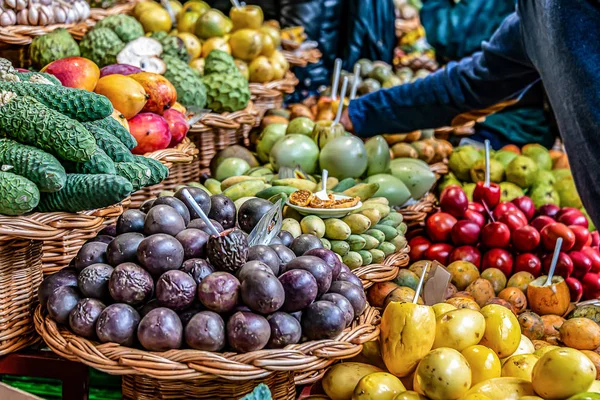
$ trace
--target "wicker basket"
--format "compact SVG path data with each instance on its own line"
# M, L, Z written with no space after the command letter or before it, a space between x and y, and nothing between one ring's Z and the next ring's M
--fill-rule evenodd
M129 198L119 204L105 208L77 213L58 212L48 213L34 213L23 216L15 217L0 216L0 241L17 237L24 239L42 241L42 266L44 274L51 274L67 266L72 259L87 240L96 236L98 232L108 225L113 224L129 204Z
M249 147L249 133L256 120L255 111L252 101L246 109L232 113L226 113L220 114L210 113L203 117L201 121L194 125L188 132L188 137L195 145L199 152L198 160L199 168L199 173L208 172L210 162L216 153L221 150L232 145L237 144Z
M155 197L163 190L172 190L178 185L199 180L201 174L200 169L200 164L198 156L199 151L189 138L185 138L184 141L175 147L145 154L146 157L156 159L169 168L169 174L168 178L158 184L146 187L132 194L131 199L130 208L139 208L144 201L150 198Z
M405 246L403 249L387 257L382 264L373 264L356 268L352 272L360 278L363 284L365 290L372 286L374 283L391 281L396 278L400 269L406 267L409 262L409 254L410 250L409 246Z
M298 67L303 68L310 64L318 63L322 56L322 53L318 49L314 48L315 49L297 50L283 50L282 53L292 68L293 67Z
M33 323L33 316L35 308L38 304L37 291L43 277L42 270L42 241L25 239L9 235L0 235L0 356L14 352L30 345L39 339L35 331Z
M299 82L295 75L291 72L288 72L284 78L285 79L269 82L264 84L250 83L249 86L256 113L256 122L255 126L259 125L266 112L271 109L282 107L284 94L292 94Z

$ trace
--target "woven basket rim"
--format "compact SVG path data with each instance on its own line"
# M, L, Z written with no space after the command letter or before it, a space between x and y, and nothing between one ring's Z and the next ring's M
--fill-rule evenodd
M145 153L144 157L152 158L161 162L169 167L173 164L176 163L184 164L191 163L199 153L199 151L193 142L186 136L182 142L173 148L169 148L153 152Z
M211 130L215 128L220 129L238 129L244 125L253 125L256 120L256 110L252 101L251 100L245 109L234 112L215 113L211 112L207 114L198 122L191 127L190 132L193 133L197 133Z
M314 48L315 49L295 50L282 50L283 55L290 65L294 67L305 67L309 64L314 64L319 62L322 57L322 53L318 49Z
M299 82L298 78L290 71L288 71L283 79L265 83L264 84L256 83L250 83L249 86L250 91L253 97L275 97L279 96L283 93L290 94L294 92L296 86Z

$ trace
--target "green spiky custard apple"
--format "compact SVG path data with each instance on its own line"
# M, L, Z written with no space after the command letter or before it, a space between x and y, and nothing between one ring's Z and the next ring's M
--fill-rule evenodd
M162 55L166 55L168 56L175 57L187 63L190 61L190 56L188 52L182 39L176 36L169 35L165 32L160 31L158 32L153 32L150 37L160 42L163 47L163 51Z
M202 108L206 106L207 97L206 88L200 76L186 63L175 57L163 54L162 59L167 64L167 69L164 75L176 88L178 101L185 106L195 106Z
M33 40L29 48L29 54L34 68L39 70L48 64L56 60L68 57L80 56L80 51L79 47L67 30L61 28L53 31L45 35L37 37Z
M125 44L114 31L108 28L95 28L86 34L80 42L80 46L81 56L91 60L101 68L108 65L117 63L116 58L117 54L122 50Z
M217 74L225 74L239 72L234 60L232 56L223 51L219 50L213 50L208 55L205 60L204 75Z
M247 80L241 74L235 64L233 57L222 51L215 50L210 53L206 59L205 70L203 80L207 90L207 107L218 113L239 111L246 107L250 99L250 93Z
M144 36L143 26L134 17L124 14L119 14L115 15L111 15L101 20L95 25L95 29L100 28L106 28L110 29L125 43L129 42Z

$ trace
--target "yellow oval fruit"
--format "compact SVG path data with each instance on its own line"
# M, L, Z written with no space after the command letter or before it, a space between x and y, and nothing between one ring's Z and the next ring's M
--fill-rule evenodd
M232 50L232 54L234 57L248 62L251 61L260 55L263 47L262 40L262 36L258 31L250 29L240 29L232 34L229 43Z
M127 120L123 114L115 108L114 108L113 112L111 115L112 119L113 118L127 130L127 132L130 132L129 125Z
M461 351L468 347L479 343L485 331L485 319L481 313L467 308L450 311L436 318L436 335L433 348L446 347Z
M260 56L255 59L249 64L249 74L250 82L264 83L269 82L273 80L275 71L273 66L270 62L268 58L264 56Z
M461 353L467 360L471 368L472 374L472 386L486 380L499 377L501 376L501 363L498 357L494 351L485 346L479 345L475 345L464 349Z
M504 364L502 368L502 377L512 377L525 379L531 382L533 369L535 365L539 361L538 357L532 354L519 354L521 355L510 356Z
M190 56L190 59L193 60L199 58L202 50L202 46L200 41L194 34L187 32L181 32L176 35L183 41L187 51Z
M501 358L501 362L504 366L504 364L510 357L518 355L527 354L532 354L535 352L535 348L532 342L525 335L521 334L521 340L518 347L516 351L514 352L509 356L502 359Z
M325 374L322 381L322 385L325 392L332 400L351 400L355 388L359 381L365 376L375 372L382 372L382 370L372 365L354 362L344 362L333 366Z
M458 399L466 394L471 385L471 369L466 359L462 354L455 350L450 348L438 348L430 352L422 359L417 368L415 376L417 382L420 389L424 395L432 400L445 400Z
M261 33L266 34L270 36L273 42L275 50L277 48L281 45L281 42L280 31L276 28L272 26L264 25L258 29Z
M398 394L406 391L406 389L400 380L393 375L386 372L376 372L365 376L358 383L353 393L352 400L392 400Z
M275 50L276 50L274 42L271 36L265 33L261 32L258 33L261 35L262 47L262 49L260 54L268 57L272 55Z
M196 11L188 10L189 11L183 10L177 19L177 29L180 33L182 32L194 34L196 28L196 24L202 14Z
M134 9L132 13L134 17L138 18L145 12L154 8L161 8L161 6L157 3L153 1L141 1L136 4Z
M474 394L469 394L464 397L463 397L459 400L490 400L489 397L486 396L482 394L476 393L472 393Z
M172 25L172 21L170 16L167 10L160 7L154 7L144 11L144 13L139 17L139 21L142 25L145 32L158 32L160 31L167 32L171 31Z
M465 290L467 286L480 277L479 269L473 264L467 261L455 261L448 265L447 269L452 275L451 282L456 286L459 291Z
M183 6L183 11L194 11L203 14L207 11L210 10L210 7L206 2L202 1L195 0L192 0L185 2Z
M535 395L531 382L520 378L506 377L500 377L486 380L472 387L467 394L473 394L477 393L482 394L490 398L490 400L517 400L525 396Z
M100 78L94 91L98 94L106 96L111 102L114 108L119 110L128 121L142 110L147 101L148 97L142 85L133 79L124 75L114 74Z
M512 354L518 349L521 338L520 325L515 315L509 310L501 305L491 304L481 308L481 314L484 316L486 325L485 333L480 343L490 348L495 351L499 358L504 358Z
M392 400L427 400L425 397L415 391L406 391L404 392L399 394Z
M203 58L198 58L193 60L189 62L190 67L191 67L200 73L200 75L204 75L205 59Z
M536 364L533 370L532 379L532 383L536 393L545 399L551 400L556 399L564 399L569 397L578 393L586 392L595 380L596 376L596 369L594 365L585 354L577 350L569 348L560 348L551 351L542 356Z
M218 37L214 37L205 41L202 47L202 57L205 58L209 55L211 51L216 50L220 50L230 55L231 55L231 48L226 38Z
M443 314L444 314L450 311L458 309L456 307L450 304L446 303L438 303L432 306L432 308L436 316L436 318Z
M559 329L561 340L566 346L580 350L596 350L600 345L600 326L595 322L587 318L573 318L565 321Z
M527 396L523 396L518 399L520 400L545 400L541 398L541 397L533 395L529 395Z
M549 345L550 346L545 346L535 350L533 354L540 358L544 355L550 351L560 348L559 346Z

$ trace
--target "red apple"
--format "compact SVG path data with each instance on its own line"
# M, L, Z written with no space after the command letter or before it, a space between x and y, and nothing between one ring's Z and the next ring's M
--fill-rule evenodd
M592 236L587 228L579 225L569 225L568 227L575 235L575 245L573 246L573 250L581 250L583 247L592 245Z
M538 246L540 242L541 238L539 233L536 229L531 226L524 226L519 228L512 232L512 236L511 241L514 249L519 252L529 252L535 250Z
M485 213L485 209L483 205L479 203L473 202L469 202L468 209L474 211L479 212L477 213L483 214Z
M598 231L593 231L595 232L591 232L592 240L591 246L596 247L598 247L600 244L600 235Z
M457 219L453 216L447 213L439 212L432 215L427 219L426 224L426 230L429 238L434 242L449 242L452 228L457 223Z
M174 105L177 99L177 93L175 88L172 83L163 76L159 74L148 72L142 72L134 74L128 76L136 81L142 86L149 97L142 110L142 112L150 112L163 115L163 113Z
M481 228L485 225L486 221L484 214L468 209L465 213L463 219L471 221L475 223Z
M478 269L480 267L481 259L481 255L479 251L476 247L470 246L463 246L455 248L450 254L449 259L449 263L456 261L468 261L475 265Z
M600 298L600 274L596 273L589 272L583 277L581 281L583 288L584 295L584 299L588 300Z
M531 198L527 196L521 196L512 200L511 202L516 205L519 210L523 212L526 217L528 221L532 219L535 213L535 206Z
M555 276L560 276L566 279L568 277L572 275L574 267L573 262L569 256L565 252L560 252L559 254L555 271ZM551 254L546 254L542 260L542 266L545 274L548 274L551 266L553 255Z
M572 261L574 266L572 275L576 278L580 279L587 273L591 270L593 265L593 261L584 252L578 251L572 251L568 253L568 254Z
M575 211L580 212L580 210L576 208L572 207L562 207L564 208L560 208L558 212L556 214L554 218L557 220L564 214L568 212Z
M509 246L511 237L511 232L507 225L501 222L493 222L484 226L481 231L481 242L485 247L490 248L505 248Z
M126 64L113 64L104 67L100 69L100 77L116 74L128 76L136 73L143 72L143 70L135 66L130 65Z
M448 185L442 192L440 196L440 206L443 211L448 213L457 218L462 217L467 209L468 205L468 199L465 193L461 187L457 185Z
M558 218L558 222L560 222L566 225L578 225L583 227L588 228L589 224L587 219L580 210L573 209L561 214Z
M547 205L543 205L537 210L537 214L543 216L547 216L553 218L554 218L559 211L560 211L560 207L554 204L545 204Z
M530 273L536 277L540 276L542 268L542 263L540 259L535 255L531 253L524 253L519 255L515 258L514 267L514 273L525 271Z
M431 260L435 260L439 262L443 265L448 265L449 255L453 249L453 247L446 243L435 243L430 246L425 252L425 259Z
M75 88L89 91L93 91L100 77L100 71L97 65L90 60L82 57L67 57L52 62L44 67L41 71L54 75L65 87Z
M486 252L483 256L481 270L483 271L489 268L496 268L502 271L506 277L511 276L513 268L513 258L510 252L504 249L495 248Z
M555 220L550 217L546 216L538 216L531 221L530 225L534 227L536 230L541 231L543 227L550 224L555 222Z
M515 230L527 225L527 221L523 213L519 210L514 211L510 210L500 216L500 217L497 221L503 223L508 226L511 232L515 231Z
M485 204L490 210L496 207L500 201L501 195L501 190L500 186L496 183L490 183L489 186L485 186L483 182L477 182L476 186L473 193L473 201L480 203Z
M561 250L566 252L572 249L575 244L575 234L564 224L555 222L546 226L540 231L542 244L549 251L554 251L557 239L560 237L563 239Z
M513 203L509 202L502 202L498 204L498 205L492 212L494 219L498 220L500 217L502 215L508 211L511 210L518 210L518 208Z
M592 262L592 266L591 271L596 273L600 272L600 252L596 249L589 247L583 247L581 251L590 258Z
M481 230L478 224L471 221L465 220L461 220L456 223L452 229L451 233L451 237L452 241L456 246L467 245L474 245L478 242Z
M583 295L583 286L581 282L577 279L574 277L570 277L565 279L565 283L566 282L570 292L571 298L571 302L579 302L581 299Z
M410 248L409 256L411 261L418 261L424 259L424 254L431 244L431 242L426 238L421 236L417 236L409 240L408 244Z
M183 141L187 134L190 128L184 114L174 109L167 109L163 114L163 116L169 125L169 129L172 137L170 142L169 147L174 147Z
M129 120L130 133L134 136L138 144L131 152L135 154L143 154L167 148L171 140L171 135L167 121L162 116L151 113L140 113Z

